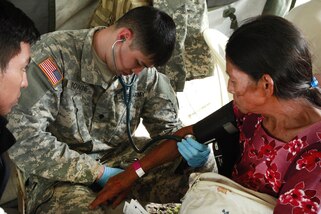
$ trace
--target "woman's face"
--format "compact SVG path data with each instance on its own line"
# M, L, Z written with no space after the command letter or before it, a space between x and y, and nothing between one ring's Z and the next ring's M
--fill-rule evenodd
M250 112L255 113L259 113L259 107L262 103L261 104L262 99L260 99L263 95L263 91L259 88L257 83L246 73L240 70L227 59L226 64L226 71L229 77L228 84L228 90L233 96L234 101L236 106L238 107L241 112L246 113Z

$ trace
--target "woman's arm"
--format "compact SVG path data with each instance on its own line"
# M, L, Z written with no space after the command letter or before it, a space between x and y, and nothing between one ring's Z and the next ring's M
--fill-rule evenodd
M99 192L96 198L90 205L91 208L95 208L99 205L107 201L112 203L113 208L122 202L126 197L131 187L138 178L139 178L131 164L125 171L109 179L109 180L102 190ZM173 140L167 140L154 149L140 160L141 167L146 173L150 170L165 163L175 160L180 154L177 148L177 142ZM192 126L188 126L180 129L174 135L181 137L183 137L189 134L193 134Z

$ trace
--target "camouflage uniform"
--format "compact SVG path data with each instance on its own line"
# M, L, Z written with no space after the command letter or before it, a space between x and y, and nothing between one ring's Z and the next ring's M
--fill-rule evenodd
M163 73L168 76L175 91L181 92L184 89L185 81L195 79L207 77L213 75L214 65L214 60L210 49L203 38L203 31L209 27L207 12L206 0L153 0L153 6L168 13L173 19L176 25L176 44L175 49L171 58L166 64L166 66L158 67L158 71Z
M95 198L96 194L90 187L94 182L98 174L98 169L102 164L101 159L104 155L104 162L110 167L125 167L138 156L128 144L126 130L126 108L124 103L121 85L115 77L109 82L105 82L102 73L108 71L99 69L93 57L92 40L94 32L100 28L94 28L89 30L67 31L59 31L44 35L41 40L32 47L32 59L28 71L29 87L23 91L18 105L8 117L9 122L8 127L15 135L17 142L10 150L10 156L21 170L25 173L26 183L28 213L58 213L62 212L73 213L87 213L94 212L87 209L90 202ZM178 106L176 97L166 76L157 72L153 67L141 72L133 86L130 127L133 132L137 127L141 118L151 136L173 132L182 126L178 118ZM145 180L151 179L147 185L137 185L139 194L144 198L149 199L154 190L149 189L160 175L162 170L170 178L172 171L159 169L155 171L157 175L145 176ZM43 68L44 63L49 61L54 69L54 77L48 77L48 68ZM179 177L172 176L178 183L183 182L187 185L186 176L181 182ZM102 207L94 213L106 212L106 208ZM157 192L155 200L160 197Z
M151 6L152 4L152 0L100 0L91 18L89 25L89 27L104 26L109 26L111 25L128 11L131 9L142 6Z
M179 92L183 91L186 80L190 80L207 77L212 75L214 70L214 61L212 53L205 41L203 37L203 31L209 27L206 0L119 0L100 0L99 4L94 13L90 22L90 27L102 25L107 26L111 25L126 12L131 9L139 6L148 5L153 5L154 7L164 11L172 17L176 25L176 45L172 56L165 66L158 67L158 71L165 74L170 79L171 84L175 91Z

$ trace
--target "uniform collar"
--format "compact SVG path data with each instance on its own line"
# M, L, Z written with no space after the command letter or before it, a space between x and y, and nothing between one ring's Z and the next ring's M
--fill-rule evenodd
M99 26L101 27L96 27L89 30L86 37L84 42L82 55L81 60L81 77L82 81L88 83L88 84L99 85L105 88L109 85L105 82L99 69L99 66L95 63L94 56L92 51L93 39L94 33L102 29L107 28L105 27ZM103 72L108 72L106 67L106 71Z

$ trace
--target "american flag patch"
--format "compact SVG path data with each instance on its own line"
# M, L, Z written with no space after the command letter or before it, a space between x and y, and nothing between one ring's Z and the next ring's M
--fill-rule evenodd
M49 58L46 59L39 64L38 65L40 68L50 81L53 86L55 86L63 79L63 75L62 74L56 65L53 61L53 59L49 57Z

